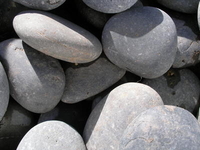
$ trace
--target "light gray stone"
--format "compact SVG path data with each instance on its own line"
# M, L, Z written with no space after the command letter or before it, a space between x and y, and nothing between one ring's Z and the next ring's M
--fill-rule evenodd
M184 13L197 13L197 11L199 0L158 0L156 1L166 7L171 9L177 11Z
M13 98L20 104L25 108L30 111L37 113L44 113L49 111L55 107L59 102L63 93L65 84L65 77L64 72L58 60L43 54L35 50L24 43L19 39L10 39L0 43L0 58L5 68L6 73L7 73L10 85L10 93Z
M74 129L65 123L60 121L46 121L35 126L30 130L28 131L19 144L17 148L17 150L34 150L32 149L39 150L86 150L86 148L82 138Z
M147 149L154 150L168 150L166 149L175 150L199 150L200 144L200 127L197 120L191 113L184 109L178 107L172 106L168 106L158 106L147 110L142 113L129 124L124 133L121 139L120 150L143 150Z
M109 62L106 58L102 57L100 57L100 58L93 62L87 64L77 65L77 66L72 64L69 68L67 68L65 72L66 76L66 78L65 89L61 100L66 103L76 103L91 97L103 91L121 79L124 75L126 71L125 70L118 67Z
M171 17L161 10L157 8L151 7L138 7L130 10L113 16L106 24L103 31L102 38L102 42L104 51L107 57L116 65L139 76L146 78L156 78L160 76L167 72L172 65L174 61L176 55L177 49L177 34L175 25Z
M144 78L143 83L151 87L156 91L158 92L162 99L165 105L172 105L181 107L191 112L193 112L197 106L198 104L200 92L200 82L198 78L193 72L188 69L180 69L182 70L175 69L171 69L164 75L158 78L154 79L145 79Z
M128 124L142 112L147 109L153 107L160 105L163 105L162 99L160 97L152 88L143 84L129 82L131 83L126 83L119 86L114 89L103 99L98 103L91 113L87 122L84 129L83 136L88 150L119 150L119 143L122 135Z
M89 32L71 22L53 14L45 12L39 11L24 11L19 14L14 18L13 22L13 26L16 32L21 39L27 44L35 49L39 51L55 58L74 63L85 63L90 62L94 60L99 57L102 51L102 47L101 44L97 38Z
M51 10L56 8L63 4L66 0L27 0L29 1L25 0L13 0L13 1L23 5L30 8L42 10Z
M84 3L90 7L98 11L105 13L118 13L128 9L132 6L138 1L136 0L122 0L124 1L118 0L110 0L112 1L104 0L83 0Z
M2 63L0 63L0 121L1 121L7 109L9 100L10 93L8 79L3 66L2 67Z

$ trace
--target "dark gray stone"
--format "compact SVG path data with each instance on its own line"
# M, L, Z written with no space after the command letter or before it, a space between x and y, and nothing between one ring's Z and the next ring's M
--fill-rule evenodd
M19 39L10 39L0 43L0 57L7 73L10 85L10 92L12 97L25 108L30 111L37 113L44 113L51 110L57 105L60 100L64 90L65 82L65 77L64 72L58 60L43 54L33 49L24 43Z
M164 105L159 95L150 87L143 84L137 83L133 83L129 83L123 84L117 87L110 92L105 98L100 101L92 111L85 126L83 134L84 140L86 144L88 150L119 150L119 143L122 135L128 124L142 112L147 109L153 107L160 105Z
M81 134L83 133L83 130L88 117L90 113L90 102L86 101L84 101L79 103L73 104L66 104L61 102L52 110L46 113L41 114L39 118L38 123L39 123L50 120L57 120L62 121L73 127L75 130Z
M30 8L42 10L51 10L56 8L63 4L66 0L28 0L30 1L24 0L13 0L13 1L23 5Z
M156 150L168 150L166 149L175 150L199 150L200 144L200 127L195 117L189 112L184 109L178 107L172 106L158 106L147 110L142 113L128 125L121 139L120 150L143 150L147 149Z
M173 10L185 13L197 13L197 11L199 0L157 0L157 2L168 8L172 9Z
M150 80L151 79L144 79L142 83L146 84L151 87L158 92L162 99L165 105L173 105L181 107L188 110L188 111L193 112L195 109L197 107L200 93L200 82L198 78L193 72L188 69L180 69L182 70L175 69L171 69L164 75L158 78Z
M106 24L103 31L102 38L103 47L104 51L107 56L112 62L118 66L139 76L147 78L156 78L166 73L173 63L176 55L177 49L177 36L176 29L175 25L173 21L166 13L161 10L157 8L151 7L138 7L130 10L116 15L111 18Z
M21 39L27 44L39 51L46 54L59 59L70 62L75 63L85 63L90 62L94 60L99 57L102 51L102 47L101 44L97 38L89 32L82 28L69 21L59 17L50 13L39 11L24 11L16 16L13 21L13 25L16 32Z
M28 131L19 144L17 148L17 150L33 150L31 149L40 150L66 150L86 150L86 148L82 138L74 129L65 123L60 121L46 121L35 126L30 130Z
M178 46L177 44L178 50L176 54L175 60L173 64L173 68L181 68L190 66L194 65L200 61L200 56L199 58L200 50L200 43L197 36L192 30L189 26L186 25L185 21L173 18L174 21L176 25L177 29L178 41Z
M3 150L16 150L18 144L23 137L33 126L37 124L37 116L34 114L25 109L12 99L10 99L8 108L5 115L1 121L0 122L0 149Z
M9 89L9 85L7 76L3 67L1 63L0 64L0 121L1 121L7 109L9 100L9 95L10 97L9 93L10 93Z
M105 13L118 13L128 9L132 6L138 1L136 0L122 0L124 1L118 0L110 0L112 1L104 0L83 0L84 3L95 10Z
M106 58L102 57L100 57L100 58L93 62L87 64L77 65L77 66L72 64L69 68L65 70L66 78L65 89L61 100L66 103L76 103L91 97L103 91L121 79L124 75L126 71L116 66L109 62Z

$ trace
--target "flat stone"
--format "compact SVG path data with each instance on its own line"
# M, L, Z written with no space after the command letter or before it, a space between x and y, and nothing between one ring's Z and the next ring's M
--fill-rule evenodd
M0 149L3 150L16 150L18 144L23 137L31 128L37 124L37 116L33 113L32 113L25 109L12 99L10 99L8 108L3 118L0 122Z
M37 113L44 113L49 111L57 105L60 100L64 90L65 82L65 77L64 72L58 60L43 54L35 50L24 43L19 39L10 39L0 43L0 58L4 66L9 79L10 87L10 93L13 98L20 104L25 108L30 111Z
M200 43L197 36L192 30L189 26L185 25L185 21L173 18L174 21L176 25L177 29L178 41L178 46L177 44L178 50L173 64L173 68L181 68L191 66L197 64L200 60L199 53L200 55Z
M131 82L130 83L126 83L119 86L112 90L105 98L100 101L92 111L88 119L84 129L83 136L85 142L88 150L119 150L119 143L122 135L128 124L142 112L147 109L153 107L160 105L163 105L162 99L160 97L152 88L143 84Z
M2 67L2 63L0 63L0 98L1 96L0 101L0 121L1 121L7 109L10 95L10 93L8 79L3 66Z
M161 10L157 8L151 7L138 7L122 13L114 15L106 24L103 31L102 36L102 42L104 51L107 57L116 65L139 76L146 78L156 78L162 75L167 72L172 65L174 61L176 55L177 49L177 34L175 25L171 17Z
M51 10L56 8L63 4L66 0L29 0L27 3L27 0L13 0L13 1L23 5L30 8L42 10Z
M178 107L172 106L168 106L158 106L147 110L142 113L129 124L124 133L121 139L120 150L135 150L154 149L165 150L169 149L180 150L199 150L200 144L200 127L197 120L191 113L184 109Z
M73 64L68 68L65 70L66 78L65 89L61 101L67 103L76 103L91 97L103 91L121 79L124 75L126 71L116 66L103 57L100 57L100 58L93 62L85 64L79 65L75 65Z
M39 118L38 123L44 122L50 120L57 120L62 121L66 123L75 129L80 134L84 133L83 132L84 127L88 117L91 111L90 110L90 102L86 101L85 101L74 104L68 104L61 102L52 110L46 113L41 114Z
M19 37L27 44L37 50L48 55L61 60L70 62L75 63L85 63L90 62L94 60L99 57L102 51L102 47L101 44L97 38L89 32L82 28L69 21L59 17L50 13L39 11L24 11L19 14L14 18L13 23L14 28Z
M158 92L158 93L161 97L165 105L172 105L181 107L191 112L193 112L197 106L200 94L200 82L198 78L193 72L188 69L180 69L182 70L174 69L170 69L166 74L158 78L154 79L145 79L144 78L143 83L151 87Z
M104 13L118 13L124 11L128 9L132 6L138 1L136 0L125 0L121 1L117 0L110 1L106 0L83 0L84 3L93 9Z
M86 148L82 138L74 129L65 123L60 121L46 121L35 126L30 130L28 131L19 144L17 148L17 150L30 150L34 149L41 150L43 149L48 150L74 150L86 150Z
M199 0L157 0L157 2L170 9L184 13L197 13L197 11Z

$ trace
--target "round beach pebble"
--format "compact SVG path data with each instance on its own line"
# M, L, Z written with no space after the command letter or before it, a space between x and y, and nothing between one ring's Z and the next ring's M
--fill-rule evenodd
M37 116L29 111L25 109L12 99L10 99L9 102L8 108L3 118L0 122L0 149L3 150L16 150L17 147L20 141L23 137L33 126L37 124Z
M24 0L13 0L13 1L23 5L30 8L42 10L51 10L56 8L63 4L66 0L28 0L30 1Z
M197 120L191 113L184 109L178 107L172 106L158 106L147 110L142 113L128 125L121 139L120 150L143 150L147 149L156 150L168 150L166 149L175 150L199 150L200 144L200 127Z
M199 0L157 0L157 2L170 9L184 13L197 13L197 11Z
M176 25L177 29L178 40L177 51L175 59L173 64L173 68L181 68L190 66L194 65L200 61L199 55L200 53L200 43L198 37L192 30L193 29L188 26L187 26L185 21L183 20L181 20L174 18L173 19Z
M147 109L153 107L163 104L162 100L155 90L143 84L130 82L131 83L126 83L119 86L112 90L105 98L100 101L92 111L88 119L84 129L83 136L88 150L119 150L119 143L122 135L128 124L142 112Z
M103 91L121 79L124 75L126 71L114 65L110 62L104 57L100 57L100 58L93 62L85 64L79 65L75 65L73 64L68 68L65 70L66 78L65 89L61 100L66 103L76 103L91 97Z
M132 6L138 1L136 0L122 0L124 1L114 0L109 1L107 0L83 0L84 3L93 9L104 13L118 13L128 9Z
M0 98L1 96L0 101L0 121L1 121L7 109L9 100L10 93L8 79L3 66L2 67L2 63L0 63Z
M198 78L193 72L188 69L180 69L182 70L174 69L170 69L166 74L158 78L154 79L145 79L144 78L143 83L151 87L158 92L162 99L165 105L172 105L181 107L191 112L193 112L197 106L200 94L200 82Z
M156 78L162 75L167 72L172 65L174 61L176 55L177 49L177 37L176 28L174 23L170 16L161 10L157 8L151 7L138 7L122 13L113 16L106 24L103 31L102 38L102 42L104 51L107 57L116 65L139 76L146 78Z
M65 150L86 150L86 148L82 138L74 129L65 123L60 121L46 121L35 126L30 130L28 131L19 144L17 148L17 150L34 150L32 149L39 150Z
M43 54L35 50L24 43L19 39L10 39L0 43L0 58L5 68L10 84L10 92L12 97L20 104L25 108L30 111L37 113L44 113L51 110L57 105L60 100L64 90L65 82L65 77L64 72L58 60Z
M27 44L37 50L48 55L61 60L70 62L75 63L85 63L90 62L94 60L99 57L102 51L102 47L101 44L97 38L89 32L82 28L69 21L59 17L50 13L39 11L24 11L19 14L14 18L13 23L14 28L19 37Z

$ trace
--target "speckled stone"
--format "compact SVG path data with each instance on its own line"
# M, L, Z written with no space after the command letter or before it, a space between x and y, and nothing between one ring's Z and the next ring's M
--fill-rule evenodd
M37 116L34 114L25 109L12 99L10 99L9 102L8 108L3 118L0 122L0 149L3 150L16 150L17 147L20 141L26 133L29 130L35 125L37 124Z
M43 54L35 50L24 43L19 39L10 39L0 43L0 58L4 66L9 79L11 96L20 104L25 108L30 111L37 113L44 113L51 110L57 105L60 100L64 90L65 82L65 77L64 72L58 60Z
M154 79L144 79L142 83L146 84L151 87L158 92L162 99L165 105L172 105L181 107L188 110L188 111L193 112L196 107L197 107L200 93L200 82L198 78L193 72L188 69L180 69L182 70L175 69L171 69L164 75L158 78Z
M35 126L30 130L28 131L19 144L17 148L17 150L33 150L31 149L40 150L66 150L86 150L86 148L82 138L74 129L65 123L60 121L46 121Z
M181 12L186 13L197 13L197 11L199 0L157 0L157 2L170 9Z
M63 4L66 0L28 0L30 1L24 0L13 0L13 1L23 5L30 8L42 10L51 10L56 8Z
M83 0L84 3L93 9L104 13L118 13L128 9L132 6L138 1L136 0L122 0L124 1L114 0L110 1L106 0Z
M151 7L140 7L118 14L114 15L106 24L103 31L102 38L102 42L104 51L107 57L116 65L139 76L146 78L156 78L162 75L167 72L172 65L174 61L176 55L177 49L177 34L175 25L171 17L161 10L157 8Z
M65 70L66 78L65 89L62 97L61 100L66 103L76 103L91 97L103 91L121 79L124 75L126 71L114 65L110 62L104 57L101 57L95 61L91 63L79 65L73 65L73 64L68 68Z
M0 86L1 84L0 89L0 98L1 96L0 101L0 121L1 121L7 109L9 100L10 93L8 79L3 66L2 67L2 63L0 63Z
M98 103L91 113L86 124L84 129L83 136L85 142L88 150L119 150L119 143L122 135L128 124L142 112L147 109L153 107L160 105L164 105L159 95L150 87L143 84L131 82L130 83L126 83L119 86L114 89L103 99Z
M24 11L19 14L14 18L13 22L13 26L16 32L21 39L27 44L37 50L41 52L51 56L55 58L74 63L85 63L90 62L94 60L99 57L102 51L102 47L101 44L97 38L89 32L82 28L69 21L59 17L50 13L39 11Z
M176 25L177 29L178 41L178 46L177 44L178 50L176 54L175 60L173 64L173 68L181 68L190 66L194 65L200 61L200 56L199 58L200 50L200 41L199 41L197 36L192 30L189 26L185 25L186 24L185 21L173 18L174 21Z
M175 150L199 150L200 144L200 127L195 117L191 113L184 109L178 107L172 106L158 106L147 110L142 113L128 125L121 139L120 150L143 150L147 149L156 150L168 150L166 149Z

